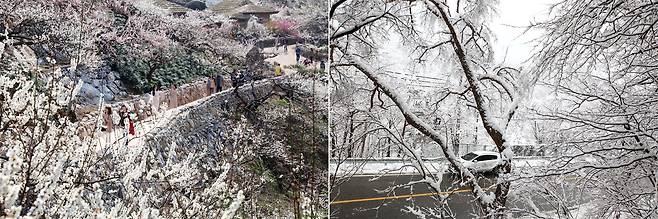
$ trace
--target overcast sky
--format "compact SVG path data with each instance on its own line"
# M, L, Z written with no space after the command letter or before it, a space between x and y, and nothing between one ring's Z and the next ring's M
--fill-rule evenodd
M497 37L497 42L493 45L496 53L495 57L498 64L503 62L510 66L517 66L527 59L533 49L533 45L530 41L540 36L541 32L533 30L523 34L529 24L539 21L544 21L548 16L548 7L558 1L554 0L500 0L498 11L498 17L495 17L490 27Z
M556 0L501 0L498 6L498 13L489 24L490 27L494 33L496 40L491 43L494 49L496 64L501 64L511 67L521 67L522 63L528 59L534 47L535 42L531 41L541 36L541 32L535 29L525 32L529 24L545 20L548 16L548 10L550 5L558 1ZM402 73L391 79L403 86L431 86L451 79L437 75L437 72L451 72L451 69L441 69L447 66L436 60L431 61L435 64L420 65L413 59L415 58L408 55L409 51L402 44L402 39L394 33L389 39L385 47L380 49L380 57L384 66L388 70ZM415 79L411 81L399 79L412 77L412 75L438 78L434 79L423 78L423 80L431 83L420 83ZM419 10L424 10L421 4Z

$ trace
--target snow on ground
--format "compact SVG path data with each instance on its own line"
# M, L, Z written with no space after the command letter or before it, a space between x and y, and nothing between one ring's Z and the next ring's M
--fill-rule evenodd
M398 174L413 173L417 172L411 161L395 161L390 160L386 161L346 161L342 163L334 162L330 162L329 167L330 172L339 175L353 174L356 175L366 175L387 173L390 174ZM436 172L443 171L447 164L442 161L429 161L425 163L431 172Z
M519 219L531 219L538 218L538 216L545 218L564 218L583 219L592 218L592 215L590 215L590 212L595 212L595 207L592 202L588 202L575 206L569 207L569 214L568 218L565 213L558 214L558 212L554 210L554 211L543 212L537 215L530 215L519 217ZM622 215L618 218L624 219L629 218Z
M337 160L331 160L329 167L330 173L334 173L339 176L348 175L367 175L387 173L390 174L408 174L417 172L413 166L411 161L398 159L374 159L350 159L341 161ZM546 158L529 158L517 157L513 159L512 164L514 168L525 168L543 166L547 165L550 161ZM425 160L425 163L432 173L442 172L448 168L448 162L443 158L433 158Z

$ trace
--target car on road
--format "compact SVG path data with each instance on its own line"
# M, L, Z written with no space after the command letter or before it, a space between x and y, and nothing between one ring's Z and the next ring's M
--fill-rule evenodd
M466 154L459 158L458 160L463 166L467 168L473 172L479 173L492 172L503 165L504 163L501 157L500 153L487 151L474 151Z

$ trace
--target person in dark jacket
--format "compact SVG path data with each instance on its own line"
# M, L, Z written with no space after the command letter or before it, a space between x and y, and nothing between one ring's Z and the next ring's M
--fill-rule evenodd
M251 71L247 70L246 70L242 76L242 83L245 84L251 82L253 78L253 75Z
M231 83L233 88L237 88L238 87L238 83L237 79L238 81L237 75L235 69L230 75Z
M244 84L244 73L242 72L238 72L236 79L236 84L238 87Z
M218 74L215 79L216 86L215 84L215 86L216 92L220 92L224 89L222 87L223 79L223 75L219 74Z
M287 39L284 38L283 40L283 44L282 42L284 49L284 53L287 54L288 54L288 50Z
M119 117L120 115L119 125L121 128L125 128L126 124L125 121L128 117L128 109L126 105L121 105L120 109L119 110Z
M129 111L126 105L121 105L120 109L119 110L119 114L120 118L119 123L119 127L123 130L121 131L122 135L122 138L127 136L129 131L129 127L126 126L129 115ZM128 140L126 137L126 145L128 144Z
M301 45L297 44L295 49L296 61L298 63L299 63L301 55Z

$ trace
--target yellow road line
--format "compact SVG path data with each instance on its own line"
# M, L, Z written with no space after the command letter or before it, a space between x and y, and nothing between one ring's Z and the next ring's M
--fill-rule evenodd
M469 191L473 191L469 188L470 189L459 189L450 191L435 193L429 193L413 194L407 195L389 196L379 197L367 198L347 200L336 201L330 202L331 205L338 204L342 204L362 202L373 201L385 200L402 199L417 197L429 196L436 195L442 195L456 193L471 192ZM565 180L570 181L579 178L578 176L569 176L571 177L566 177Z
M468 189L461 189L443 192L433 193L409 194L411 195L388 196L382 197L366 198L360 199L344 200L331 202L330 204L343 204L361 202L374 201L383 200L402 199L416 197L428 196L437 195L442 195L456 193L468 192L472 191L470 188Z

